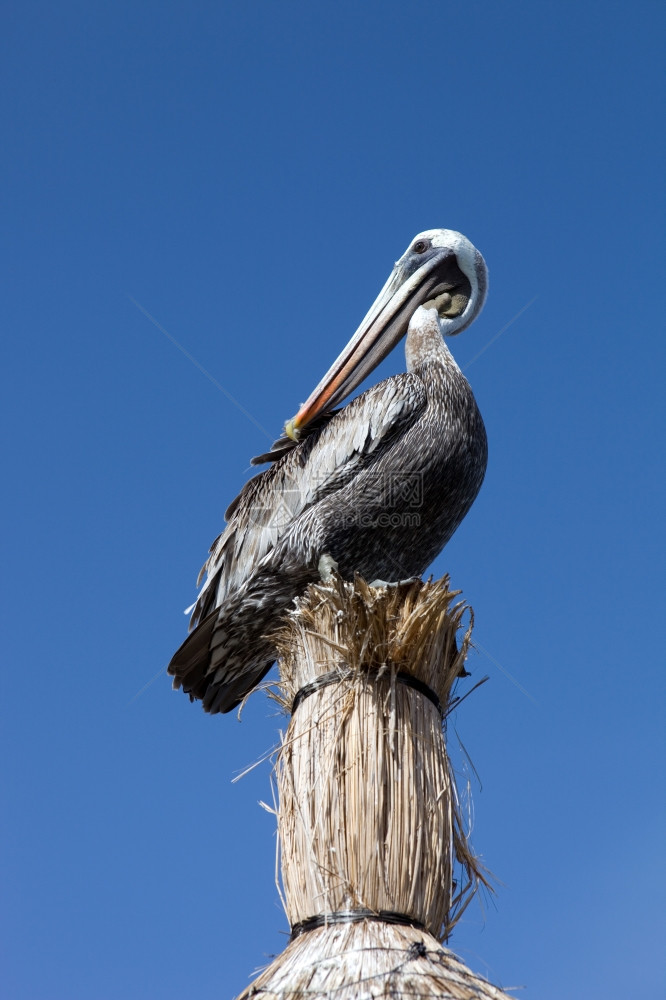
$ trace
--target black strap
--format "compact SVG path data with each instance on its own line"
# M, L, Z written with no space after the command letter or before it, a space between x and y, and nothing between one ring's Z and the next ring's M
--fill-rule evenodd
M303 934L326 925L353 923L369 920L414 927L419 930L425 931L426 927L424 923L406 914L388 910L375 911L363 908L352 910L342 910L313 916L297 923L291 927L291 941Z
M351 671L342 671L338 670L326 673L300 688L294 697L291 708L292 716L300 703L314 692L332 684L337 683L351 676ZM417 677L399 670L395 675L397 681L418 691L431 701L443 719L444 712L439 698L435 691ZM382 676L389 676L387 673Z
M332 671L319 676L314 680L301 687L294 696L291 707L291 714L294 714L299 704L306 698L318 690L337 682L341 681L348 677L350 672Z
M440 700L436 692L420 679L412 675L403 672L399 672L395 675L397 680L419 692L429 699L436 708L440 716L444 717L444 711Z

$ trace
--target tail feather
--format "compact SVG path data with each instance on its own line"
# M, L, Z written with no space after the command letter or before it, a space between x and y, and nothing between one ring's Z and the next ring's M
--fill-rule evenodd
M205 711L212 713L225 713L233 710L267 673L276 657L275 647L270 637L275 631L285 610L313 575L310 570L303 574L303 580L294 580L293 574L270 573L254 578L201 621L173 656L166 671L174 677L173 687L182 689L192 699L201 700Z

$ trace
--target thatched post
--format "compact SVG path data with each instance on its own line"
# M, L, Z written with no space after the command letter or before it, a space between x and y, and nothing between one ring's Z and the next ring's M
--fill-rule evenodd
M352 583L333 577L327 584L312 585L289 616L279 637L281 698L293 714L278 759L279 814L278 823L285 908L293 933L288 947L237 1000L353 999L383 997L503 998L507 996L477 976L441 946L484 875L468 845L460 818L454 779L446 750L443 722L457 699L454 686L463 672L472 627L461 629L465 607L448 588L448 578L436 583L416 582L374 589L358 578Z

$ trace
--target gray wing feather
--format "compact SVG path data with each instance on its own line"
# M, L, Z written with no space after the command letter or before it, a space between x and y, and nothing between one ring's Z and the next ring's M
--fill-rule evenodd
M253 575L272 550L292 528L300 516L319 500L345 485L360 471L374 462L401 432L405 431L417 418L426 405L426 390L416 374L402 373L372 387L350 403L318 430L285 454L267 470L249 480L227 510L228 523L224 532L215 540L200 575L206 578L192 614L190 629L195 628L213 609L222 605L228 595L238 590Z

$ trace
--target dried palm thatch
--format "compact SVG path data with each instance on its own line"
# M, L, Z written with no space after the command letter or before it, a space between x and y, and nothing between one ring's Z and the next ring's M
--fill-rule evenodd
M241 997L292 998L450 997L456 1000L505 996L460 964L439 942L446 939L479 884L489 886L485 873L468 844L444 737L443 720L459 701L454 688L463 671L473 626L462 627L466 607L449 588L448 577L436 583L416 581L389 587L373 588L360 578L348 583L334 576L328 582L310 587L277 635L281 678L278 700L294 710L278 759L278 824L285 909L292 929L292 943Z
M296 939L236 1000L373 1000L377 998L415 1000L515 1000L468 969L452 952L442 946L431 936L413 928L376 922L321 927Z

